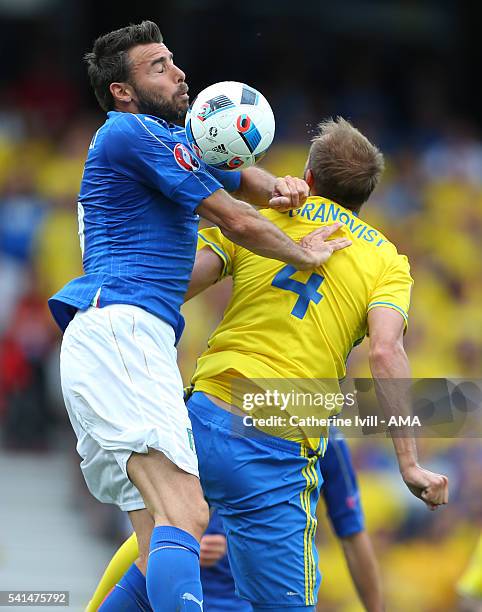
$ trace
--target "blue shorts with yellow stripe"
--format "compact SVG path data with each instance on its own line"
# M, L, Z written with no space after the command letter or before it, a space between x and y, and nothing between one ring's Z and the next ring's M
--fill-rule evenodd
M315 544L316 510L322 479L317 455L298 443L273 437L243 425L243 419L216 406L203 393L195 392L187 403L195 439L202 486L209 504L217 509L222 519L226 532L229 559L236 584L236 595L251 602L255 612L285 608L314 611L321 577L318 568L318 557Z

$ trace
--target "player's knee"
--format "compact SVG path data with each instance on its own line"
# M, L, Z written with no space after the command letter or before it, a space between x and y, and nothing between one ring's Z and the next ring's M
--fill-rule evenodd
M187 519L188 529L199 541L208 526L209 518L209 508L204 496L199 479L190 480L190 486L184 490L181 500L182 507L186 513L183 518Z
M191 500L188 506L186 506L187 512L182 518L182 522L179 523L178 526L190 532L196 539L200 541L208 525L209 519L209 508L203 497L195 500Z
M196 539L200 540L208 525L209 519L209 508L206 502L202 496L197 497L194 499L185 496L179 502L167 510L164 506L158 513L154 507L150 510L156 525L168 524L186 531L192 534Z

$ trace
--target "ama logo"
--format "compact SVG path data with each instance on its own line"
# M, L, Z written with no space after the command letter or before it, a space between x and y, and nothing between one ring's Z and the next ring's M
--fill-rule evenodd
M188 148L188 147L180 143L177 143L174 148L174 156L177 163L183 170L195 172L198 171L200 167L200 163Z

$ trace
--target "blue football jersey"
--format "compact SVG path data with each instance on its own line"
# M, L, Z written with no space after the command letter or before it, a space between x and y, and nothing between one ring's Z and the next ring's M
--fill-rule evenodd
M79 233L85 275L70 282L49 300L50 310L63 331L78 310L83 310L92 305L101 307L113 304L129 304L141 307L163 319L174 328L178 341L184 325L180 310L190 277L195 256L198 222L197 208L203 200L222 187L234 192L240 185L240 173L219 171L209 168L197 158L187 143L184 130L153 116L109 111L105 124L95 134L90 144L82 181L78 205Z

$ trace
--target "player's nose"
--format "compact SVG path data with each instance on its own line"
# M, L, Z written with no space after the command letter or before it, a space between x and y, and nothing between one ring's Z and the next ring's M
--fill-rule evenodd
M175 73L176 82L181 82L185 81L185 77L186 77L185 73L176 65L173 66Z

